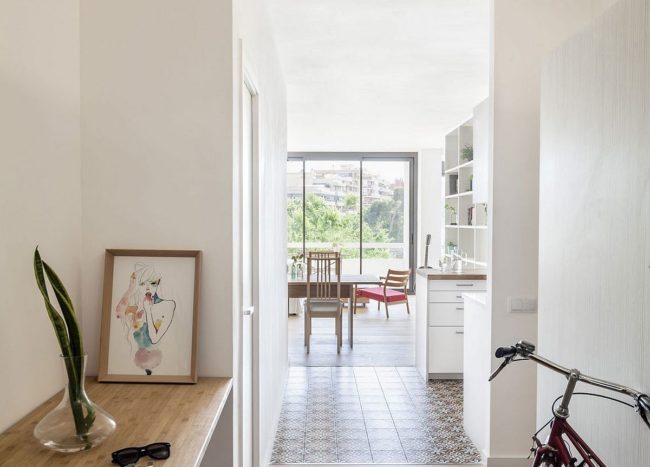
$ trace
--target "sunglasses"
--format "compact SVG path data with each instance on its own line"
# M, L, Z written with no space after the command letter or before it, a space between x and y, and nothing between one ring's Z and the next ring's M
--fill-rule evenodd
M159 443L153 443L143 447L132 447L121 449L112 453L112 463L117 464L122 467L126 467L127 465L136 463L141 457L146 456L159 460L170 458L170 450L171 444L166 442L161 442Z

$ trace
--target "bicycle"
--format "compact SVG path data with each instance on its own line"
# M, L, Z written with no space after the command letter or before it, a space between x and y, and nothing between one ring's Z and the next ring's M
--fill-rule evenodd
M569 404L573 395L586 395L608 399L621 403L635 409L649 428L650 398L645 394L625 386L588 376L575 369L568 369L536 354L534 345L525 341L519 341L515 346L498 348L494 354L498 358L505 359L489 378L490 382L511 362L531 360L547 368L564 375L569 380L563 395L557 398L552 405L553 418L533 435L533 446L531 450L531 457L534 453L533 467L607 467L604 463L568 423L569 413ZM600 394L575 392L576 384L580 381L598 387L628 396L634 400L634 404ZM538 437L541 431L550 425L551 429L549 436L543 444ZM572 456L571 444L583 459L577 465L578 459ZM561 399L560 405L556 408L556 404Z

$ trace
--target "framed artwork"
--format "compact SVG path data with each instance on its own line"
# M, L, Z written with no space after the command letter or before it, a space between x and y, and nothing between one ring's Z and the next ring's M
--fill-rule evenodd
M108 249L105 254L102 322L100 344L99 381L110 382L193 383L197 382L198 311L201 262L201 252L194 250L132 250Z

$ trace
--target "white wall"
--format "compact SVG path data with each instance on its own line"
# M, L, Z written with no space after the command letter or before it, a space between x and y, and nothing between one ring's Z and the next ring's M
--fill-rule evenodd
M259 115L258 127L259 135L258 147L260 160L259 181L259 236L260 268L258 309L255 315L255 331L259 341L259 355L257 379L260 383L260 391L256 398L258 410L258 429L255 433L258 465L265 465L269 462L282 402L288 367L287 333L286 240L286 166L287 148L286 95L284 82L264 0L240 0L235 3L235 19L236 57L239 53L238 40L241 39L243 54L243 67L247 76L252 82L258 95ZM241 74L235 70L235 88L241 85ZM238 113L234 121L240 122Z
M81 3L81 109L83 224L82 306L84 315L84 334L88 341L89 369L96 371L99 345L104 249L109 248L197 249L203 250L202 290L200 298L199 375L232 375L233 250L232 203L233 184L232 155L233 126L232 45L232 9L229 1L194 0L183 2L168 0L88 0Z
M650 118L648 111L650 104L650 7L646 0L621 0L591 27L555 52L545 66L542 94L540 192L539 347L544 355L583 372L650 392L650 184ZM649 431L632 409L604 401L577 397L572 400L570 421L607 465L628 466L647 465L650 457ZM550 418L550 402L564 390L564 379L541 368L538 377L539 399L537 409L539 423Z
M62 387L64 374L58 358L60 350L35 282L32 261L33 250L38 243L43 257L60 275L80 312L79 293L80 224L79 81L78 0L45 1L6 0L0 3L0 213L0 294L2 298L0 336L0 376L0 433Z
M199 375L235 375L238 355L231 350L237 342L239 307L239 188L238 184L242 65L259 93L260 215L260 281L259 308L256 315L260 344L259 432L255 434L262 456L270 456L275 426L279 414L287 367L285 250L286 104L285 89L263 3L258 0L221 1L195 0L181 3L170 1L111 1L87 1L82 7L82 129L84 217L84 284L85 333L98 344L103 252L105 248L190 248L204 251L201 301ZM93 348L92 361L96 363L98 347ZM235 393L235 412L240 401ZM240 54L240 38L244 56Z
M522 338L535 342L537 334L537 314L511 314L507 312L508 297L537 297L538 227L539 106L542 59L554 48L569 36L584 27L592 17L592 0L491 0L491 49L490 94L492 98L492 151L489 163L489 240L491 249L488 299L492 315L492 348L512 344ZM489 454L495 465L503 465L507 462L517 465L526 465L531 434L535 431L536 370L532 365L520 364L501 374L491 385L490 432ZM500 363L493 359L493 367Z
M441 228L443 212L441 163L443 150L439 148L431 148L429 149L421 149L418 154L418 194L417 217L417 242L416 267L423 266L427 233L432 235L429 251L429 266L437 266L442 247L442 238Z
M593 0L593 2L594 16L598 16L600 15L619 1L620 0Z

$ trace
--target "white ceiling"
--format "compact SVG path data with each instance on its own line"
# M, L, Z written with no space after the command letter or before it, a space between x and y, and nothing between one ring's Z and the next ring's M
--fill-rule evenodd
M267 0L288 91L288 138L290 151L399 151L442 146L444 134L470 116L473 107L488 95L489 11L488 0Z

